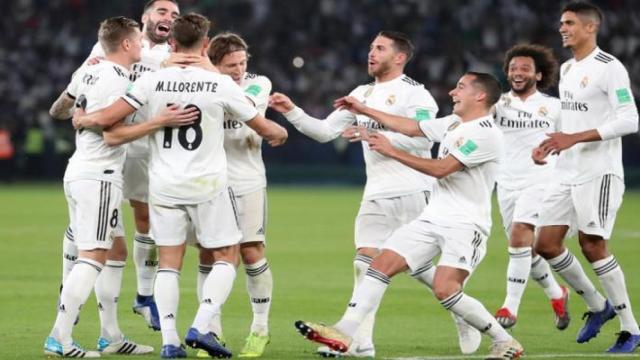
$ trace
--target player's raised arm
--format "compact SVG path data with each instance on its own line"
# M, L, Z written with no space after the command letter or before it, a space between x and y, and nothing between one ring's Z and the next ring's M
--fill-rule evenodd
M121 98L108 107L89 113L83 114L83 112L77 111L74 113L73 122L75 128L107 128L122 120L127 116L137 110L124 100Z
M49 111L50 116L55 119L62 120L66 120L72 117L73 115L72 111L75 99L68 94L65 89L60 95L54 102L51 107Z
M246 125L255 131L263 138L272 146L279 146L285 143L288 136L287 130L283 127L276 123L263 117L262 115L258 114L253 119L246 121Z
M423 133L415 120L401 116L393 115L377 110L371 108L363 104L354 97L352 96L348 96L336 100L334 103L335 108L347 110L356 114L362 114L376 121L388 129L409 136L424 136L424 133Z
M288 121L295 126L297 130L317 141L323 143L330 141L336 138L348 127L355 122L355 117L347 111L339 110L332 112L327 118L323 120L315 118L305 113L303 109L297 107L289 97L281 93L275 92L269 99L269 106L275 110L283 114Z
M103 135L106 145L115 146L130 142L152 133L164 127L178 127L191 125L197 118L199 113L197 109L192 107L188 108L180 109L178 105L174 104L167 107L158 113L157 115L146 121L130 125L126 125L123 121L118 122L109 128L104 129Z

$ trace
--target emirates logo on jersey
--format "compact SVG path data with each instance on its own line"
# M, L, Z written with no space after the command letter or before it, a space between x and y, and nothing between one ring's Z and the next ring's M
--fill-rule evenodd
M588 84L588 80L589 81L587 76L586 76L581 80L580 85L581 88L585 88Z
M385 102L387 106L391 106L392 105L396 102L396 98L395 95L390 95Z
M541 116L546 116L548 115L548 111L546 107L542 106L538 109L538 114Z

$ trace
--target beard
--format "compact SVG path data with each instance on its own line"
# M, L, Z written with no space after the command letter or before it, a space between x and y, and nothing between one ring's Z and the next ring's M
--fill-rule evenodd
M390 71L392 65L388 62L381 62L383 63L378 63L378 67L377 69L368 71L369 75L372 77L378 77Z
M146 24L145 25L147 38L152 42L155 44L159 44L167 42L168 38L169 38L169 34L165 35L167 36L161 35L156 34L156 30L158 23L151 21L153 20L148 20Z
M535 78L526 78L524 84L519 88L514 87L513 85L513 81L511 80L509 81L511 86L511 89L514 93L519 94L523 94L528 92L536 85L537 81Z

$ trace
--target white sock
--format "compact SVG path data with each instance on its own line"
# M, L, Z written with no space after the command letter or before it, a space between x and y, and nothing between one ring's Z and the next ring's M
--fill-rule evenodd
M496 342L508 341L512 338L478 300L464 294L462 290L439 302L447 309L451 311L466 321L466 322L480 331L487 334Z
M531 247L508 247L509 257L509 261L507 271L507 278L506 295L503 307L506 307L513 315L517 315L520 303L525 290L531 269L532 260Z
M245 264L245 269L247 276L247 289L249 296L253 313L253 320L251 326L251 331L265 337L268 333L268 322L273 286L273 277L267 260L264 258L253 264Z
M550 299L560 299L563 295L562 289L551 272L548 262L539 255L536 254L532 259L531 268L531 276L543 289L546 295Z
M198 303L202 302L202 290L205 281L212 269L212 265L204 264L199 264L199 269L197 277L197 295ZM209 330L216 334L218 337L222 337L221 312L221 307L219 311L215 312L209 327Z
M201 333L207 333L213 316L217 312L219 312L221 307L226 301L231 291L236 274L236 270L234 265L223 261L216 261L213 265L212 269L203 286L203 298L200 303L198 310L193 322L192 327L196 328Z
M596 289L586 275L579 262L566 248L562 254L554 258L547 260L552 269L558 273L574 290L578 294L583 297L589 310L593 312L598 312L604 309L606 300Z
M136 232L135 234L133 246L133 257L136 270L137 280L137 293L142 296L151 296L154 292L154 280L156 276L156 272L158 267L157 252L156 246L154 240L147 234L143 234Z
M624 274L613 255L603 259L592 263L593 268L601 283L609 300L620 318L621 331L627 331L635 335L640 334L640 330L633 314L626 286Z
M335 328L347 335L353 338L356 334L356 332L368 314L377 309L387 288L390 283L390 277L377 270L369 268L366 273L362 281L355 290L351 300L341 320L335 324Z
M154 295L159 314L163 345L174 345L179 346L181 342L176 329L176 321L179 302L179 284L180 272L174 269L164 268L160 268L157 272L155 284Z
M95 294L98 302L98 306L101 325L101 336L109 341L119 341L122 337L122 333L118 325L117 305L120 294L122 279L125 263L124 261L119 261L107 260L105 266L96 280L95 289Z
M375 308L366 315L353 337L360 344L364 346L369 344L373 344L373 330L375 323L375 317L377 312L377 308ZM354 268L354 286L352 296L355 294L355 290L363 280L367 270L373 260L371 257L364 255L356 254L353 264Z
M69 346L72 342L72 334L73 325L79 312L92 290L103 265L91 259L79 258L69 274L61 292L59 300L60 303L55 323L50 335L60 342L63 346Z
M72 229L68 226L63 237L63 243L62 266L62 284L65 282L78 257L78 250L75 244Z

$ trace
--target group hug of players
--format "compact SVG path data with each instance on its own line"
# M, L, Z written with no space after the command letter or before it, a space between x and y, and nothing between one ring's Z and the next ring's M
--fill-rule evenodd
M374 82L361 86L334 102L335 110L324 120L308 115L283 93L272 93L269 79L247 72L248 46L238 34L224 32L208 40L209 20L200 14L180 15L176 0L150 0L145 6L141 24L123 16L101 22L97 43L87 61L73 75L70 84L50 108L53 118L71 119L76 130L76 148L63 178L71 222L64 236L63 277L56 320L43 348L46 355L65 357L98 357L102 354L146 354L154 349L127 339L118 326L117 305L127 253L121 210L122 198L130 201L135 220L133 255L137 278L137 295L133 309L162 334L161 358L187 358L185 344L199 350L198 357L232 357L222 334L221 309L231 291L240 259L245 269L254 319L240 357L261 357L270 339L268 325L273 279L265 254L266 180L261 148L263 138L272 146L284 145L288 131L264 116L267 106L282 114L300 132L323 143L341 136L362 144L368 178L355 224L354 291L342 318L332 326L297 320L294 326L305 337L322 345L316 350L323 356L374 357L373 331L376 311L393 276L403 271L427 287L451 314L458 333L461 353L470 354L479 348L482 332L493 340L488 359L518 359L524 347L505 330L515 325L522 296L530 275L543 289L551 304L557 329L569 327L569 288L557 284L551 268L585 301L588 310L576 340L581 344L596 336L605 322L619 315L621 330L608 352L631 353L640 344L640 332L632 312L622 270L606 247L624 191L621 137L638 131L638 115L626 69L615 57L597 48L596 37L603 18L599 8L580 1L564 6L559 25L563 44L574 56L560 67L559 99L539 92L555 85L559 66L550 48L537 45L516 45L505 54L504 68L511 90L504 93L494 75L471 71L464 73L451 92L453 114L437 118L438 106L423 85L404 74L404 67L414 54L413 44L405 34L382 30L370 45L367 68ZM491 196L496 183L500 210L510 244L505 304L493 316L480 302L464 292L464 284L483 259L491 229ZM187 243L199 248L198 311L184 339L176 330L180 273ZM72 340L73 325L93 288L97 296L101 329L96 351L87 351ZM591 282L578 262L563 244L565 238L575 233L605 292L604 297ZM437 160L431 158L430 151L435 142L440 144Z

